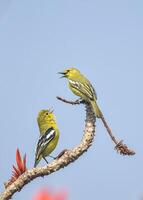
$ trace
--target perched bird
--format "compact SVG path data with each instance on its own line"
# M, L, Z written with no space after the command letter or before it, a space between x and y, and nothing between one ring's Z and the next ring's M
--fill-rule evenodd
M60 78L66 77L64 78L67 78L69 83L69 87L74 94L80 97L87 102L89 102L91 104L96 116L96 117L101 118L102 116L102 114L98 106L96 100L97 102L97 96L95 91L93 87L89 81L85 76L81 74L79 70L75 68L69 68L62 72L60 72L58 73L64 75Z
M34 167L36 167L42 158L48 163L45 157L50 156L51 158L50 154L55 148L57 145L59 138L59 132L56 121L55 122L55 117L53 113L53 111L47 110L41 110L38 115L37 120L39 128L40 134L41 135L38 142L36 150L35 158L35 162Z

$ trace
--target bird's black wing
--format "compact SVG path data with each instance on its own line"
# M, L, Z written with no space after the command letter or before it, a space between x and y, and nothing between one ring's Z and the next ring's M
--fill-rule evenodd
M49 143L53 140L56 134L55 129L54 131L54 127L53 129L52 127L48 129L45 133L45 134L40 137L37 145L36 152L36 158L38 159L41 154L45 149Z

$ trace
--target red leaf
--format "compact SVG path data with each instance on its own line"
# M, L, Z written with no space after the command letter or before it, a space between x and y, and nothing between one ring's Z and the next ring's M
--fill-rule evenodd
M17 149L16 154L16 160L18 168L20 171L21 172L23 172L23 164L19 150L20 149Z
M17 178L21 175L27 170L26 163L26 154L24 155L23 160L22 160L19 149L17 147L16 154L16 159L17 167L16 167L13 165L12 175L10 179L5 185L5 187L7 187L13 183L13 182L17 180Z
M13 167L14 171L13 172L18 175L22 174L21 173L13 164Z
M26 169L26 155L25 153L23 160L23 165L24 169L23 169L25 173Z

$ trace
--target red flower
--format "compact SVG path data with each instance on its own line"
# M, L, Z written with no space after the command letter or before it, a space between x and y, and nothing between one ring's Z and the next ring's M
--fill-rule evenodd
M64 191L53 194L53 193L45 189L40 190L42 191L36 192L38 193L34 196L33 200L67 200L67 195Z

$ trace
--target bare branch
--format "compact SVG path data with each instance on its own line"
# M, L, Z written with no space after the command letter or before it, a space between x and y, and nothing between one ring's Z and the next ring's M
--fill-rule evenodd
M114 143L116 146L115 145L115 150L117 150L117 152L118 152L122 155L126 155L130 156L135 154L135 152L127 147L127 145L123 144L123 140L118 141L117 139L113 134L111 129L108 125L103 115L103 113L101 119L109 135L111 139Z
M101 111L102 116L101 114L101 119L111 139L114 143L116 146L115 145L115 150L122 155L126 155L130 156L135 154L135 152L127 147L127 145L123 144L123 140L119 140L121 141L117 140L117 139L113 134L111 129L108 125L107 122L104 117L103 113ZM82 103L84 103L84 101L80 99L79 99L75 101L69 101L63 98L59 97L57 97L57 99L69 104L76 105Z
M6 188L4 192L0 194L0 200L7 200L11 198L15 193L19 191L27 184L33 180L38 177L42 177L46 175L50 175L50 174L55 172L63 168L76 160L85 152L86 152L91 145L94 138L95 128L95 116L90 105L86 103L85 105L86 109L86 117L84 134L82 139L79 145L78 145L74 148L71 150L66 150L59 156L58 156L56 160L55 160L47 166L34 168L26 171L26 172L19 177L16 181Z
M84 104L85 102L85 101L81 99L73 100L75 101L70 101L64 98L57 96L57 99L65 103L72 104L70 105L75 105Z

